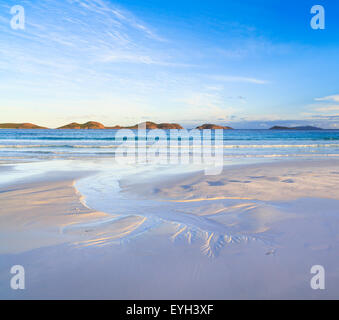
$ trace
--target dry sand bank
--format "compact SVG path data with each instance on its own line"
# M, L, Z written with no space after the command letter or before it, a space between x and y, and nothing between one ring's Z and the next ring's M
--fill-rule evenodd
M122 191L128 193L132 196L138 195L142 197L171 200L176 201L192 201L234 198L237 199L249 200L254 199L264 201L292 200L304 197L313 197L339 199L339 160L333 159L328 160L295 160L283 161L261 164L240 165L232 166L225 166L222 173L218 175L205 175L203 171L192 174L185 174L179 175L174 178L158 178L148 181L147 189L144 187L145 181L138 183L138 179L128 180L121 181Z
M82 196L74 187L75 180L85 175L85 173L77 173L51 172L46 176L31 177L27 183L20 182L10 186L0 188L0 253L16 253L38 248L64 243L92 243L91 225L96 225L95 243L99 244L99 235L108 228L111 237L116 237L128 231L128 226L137 224L142 218L136 217L130 217L111 226L111 222L118 216L93 210L84 205Z

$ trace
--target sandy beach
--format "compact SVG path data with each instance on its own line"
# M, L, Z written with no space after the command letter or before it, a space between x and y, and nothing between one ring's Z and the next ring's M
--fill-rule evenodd
M117 177L119 191L110 195L108 202L99 184L92 190L88 188L98 182L104 187L103 172L80 168L77 161L72 162L72 171L62 170L63 166L50 163L45 171L4 183L0 186L0 299L19 299L220 299L337 299L339 295L339 265L338 261L339 237L339 192L339 161L334 159L289 161L226 166L220 175L208 176L201 171L183 173L161 170L146 174L142 171ZM11 265L24 265L26 274L26 289L15 291L9 287ZM323 265L326 270L326 290L312 290L310 286L312 265ZM1 166L2 173L17 171L20 166Z

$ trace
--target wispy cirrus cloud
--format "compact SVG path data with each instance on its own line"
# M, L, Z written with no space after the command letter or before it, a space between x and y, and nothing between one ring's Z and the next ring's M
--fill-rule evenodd
M0 44L0 72L6 75L6 81L0 84L1 88L6 88L6 95L14 94L18 90L36 98L57 96L80 97L105 95L109 91L112 96L119 94L127 87L130 91L130 96L147 88L154 86L154 82L144 70L153 67L165 68L178 67L186 67L186 63L181 63L166 52L160 44L166 41L163 37L158 35L157 31L131 12L106 0L51 0L49 1L28 1L23 3L27 15L25 30L19 31L10 29L10 14L7 19L0 19L0 31L2 40ZM0 4L0 16L11 9L9 4Z
M161 41L165 41L165 39L156 34L156 32L146 25L144 22L137 18L130 12L124 9L119 8L113 5L106 1L100 0L68 0L70 4L76 3L88 10L96 14L108 17L117 25L123 26L124 25L128 25L133 28L142 32L149 37L155 40Z
M210 77L216 81L225 82L246 83L259 84L268 84L269 82L269 81L252 77L237 76L219 75L214 75Z
M38 60L45 65L53 63L61 66L66 63L59 63L62 61L74 66L72 73L76 68L82 70L88 67L99 72L97 63L113 63L122 61L143 64L157 63L165 65L171 62L167 60L168 56L159 50L150 48L153 41L157 42L165 40L142 21L134 16L131 12L118 8L107 1L99 0L68 0L64 1L51 1L37 5L33 2L25 4L26 12L31 12L26 24L25 32L18 32L11 30L8 23L0 23L0 29L8 40L3 42L0 46L0 52L2 56L3 66L7 65L8 71L13 71L13 61L18 61L23 70L28 70L27 65L33 66L37 70L39 66L34 61ZM60 68L55 68L51 75L57 75ZM113 57L105 60L101 57Z

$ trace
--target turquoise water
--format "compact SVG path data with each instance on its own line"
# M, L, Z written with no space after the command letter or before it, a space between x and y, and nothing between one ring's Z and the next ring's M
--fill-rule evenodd
M162 155L166 155L169 151L184 150L190 153L201 152L200 146L212 145L228 159L237 158L255 158L313 156L339 156L339 130L302 131L292 130L224 130L222 134L216 137L212 130L211 139L199 140L204 134L196 131L193 139L183 135L181 139L173 134L177 130L170 130L158 132L153 130L148 131L146 135L138 135L137 131L128 130L128 137L124 137L126 132L122 132L118 130L31 130L1 129L0 134L0 160L38 160L55 159L100 158L113 158L118 156L122 144L126 149L131 148L133 153L141 150L139 143L145 147L145 153L150 148L157 147L157 152ZM190 149L187 144L194 145Z

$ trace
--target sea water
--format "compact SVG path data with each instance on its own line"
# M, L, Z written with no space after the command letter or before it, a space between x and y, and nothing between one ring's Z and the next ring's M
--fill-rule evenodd
M39 130L1 129L0 134L0 162L9 161L30 161L52 159L113 158L117 156L117 149L123 144L134 148L137 138L124 141L118 134L119 130ZM225 160L252 158L303 157L335 156L339 156L339 130L312 130L308 131L298 130L224 130L218 142L218 146L222 148L222 154ZM172 146L171 141L171 130L165 130L165 136L160 137L160 141L146 138L146 148L151 147L156 141L160 154L167 154ZM175 148L180 148L180 144Z

